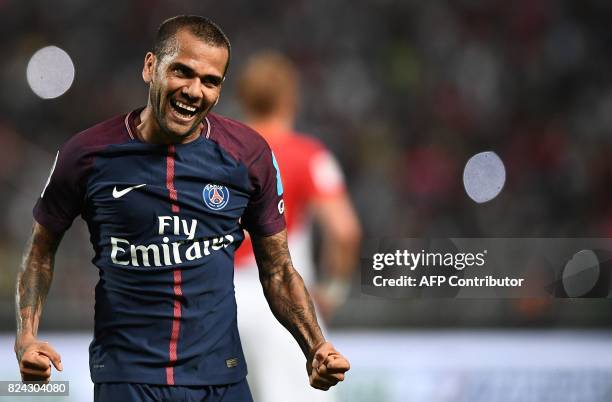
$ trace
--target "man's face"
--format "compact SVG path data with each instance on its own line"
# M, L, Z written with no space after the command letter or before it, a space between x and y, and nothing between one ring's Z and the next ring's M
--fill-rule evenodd
M186 30L180 30L175 36L177 46L174 52L159 59L151 53L147 54L143 71L143 79L150 84L149 95L149 102L158 125L165 134L172 136L185 137L192 133L199 128L202 121L209 111L216 103L220 95L225 67L228 60L228 50L224 47L219 47L207 44Z

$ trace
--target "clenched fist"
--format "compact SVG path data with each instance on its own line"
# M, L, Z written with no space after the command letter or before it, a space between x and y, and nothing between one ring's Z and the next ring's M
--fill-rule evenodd
M22 381L40 381L49 382L51 375L51 365L61 372L63 369L60 356L48 342L39 341L35 338L30 338L25 340L18 339L15 344L15 349L22 379Z
M318 389L327 390L339 382L344 380L345 374L350 368L348 360L335 349L332 344L328 342L324 342L313 349L312 358L307 361L307 370L311 386Z

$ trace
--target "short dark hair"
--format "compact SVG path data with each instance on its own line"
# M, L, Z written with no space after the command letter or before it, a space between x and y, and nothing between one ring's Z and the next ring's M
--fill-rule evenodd
M218 25L209 19L201 16L193 15L180 15L168 19L162 22L158 29L153 48L154 54L160 59L176 51L178 45L175 39L176 33L182 29L186 29L195 36L210 45L227 48L228 54L228 60L224 72L224 76L228 69L231 55L231 45L228 38Z

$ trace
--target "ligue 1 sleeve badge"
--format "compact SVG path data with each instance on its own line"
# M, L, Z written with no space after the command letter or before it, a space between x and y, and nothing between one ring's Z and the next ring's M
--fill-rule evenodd
M227 204L229 200L229 190L225 186L214 184L207 184L204 188L202 193L204 202L210 209L217 211L223 209Z

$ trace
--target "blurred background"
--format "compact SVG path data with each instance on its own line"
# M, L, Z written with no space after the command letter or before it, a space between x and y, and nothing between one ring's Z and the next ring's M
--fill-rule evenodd
M180 1L32 1L0 0L0 153L0 264L1 380L19 378L12 351L14 280L32 223L31 210L44 185L57 148L72 135L100 121L146 104L147 90L140 77L144 56L161 21L176 14L201 14L215 20L229 36L233 47L232 61L217 112L241 120L233 77L249 56L263 49L277 49L290 57L300 69L302 94L297 129L319 138L339 158L366 237L608 237L612 232L612 35L612 4L604 0L570 1L523 0L511 1L347 1ZM354 377L341 388L344 401L413 401L612 401L612 302L608 300L406 300L362 296L357 270L350 298L329 323L333 340L352 360ZM66 347L82 367L63 374L73 385L89 387L86 350L93 325L93 291L98 271L89 261L93 256L85 225L79 218L65 237L57 256L55 276L40 328ZM66 92L50 100L39 97L27 82L26 73L32 55L48 45L65 50L74 65L74 78ZM468 158L482 151L494 151L504 163L507 178L501 194L487 203L475 203L466 193L461 177Z

